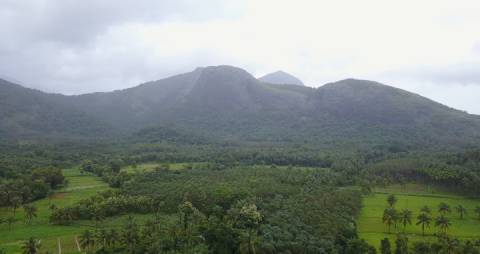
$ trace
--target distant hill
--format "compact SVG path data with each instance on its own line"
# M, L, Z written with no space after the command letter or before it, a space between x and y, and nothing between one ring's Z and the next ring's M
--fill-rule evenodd
M401 144L406 147L434 148L478 146L480 139L480 117L450 108L413 93L371 81L349 79L327 84L317 89L298 85L276 85L260 81L244 70L230 66L214 66L197 69L193 71L119 91L71 96L48 94L3 82L0 87L0 136L15 136L53 134L85 137L113 135L120 133L134 134L136 140L156 142L163 140L186 143L191 139L193 143L204 142L209 138L217 140L232 140L237 142L262 143L308 144L320 147L391 144Z
M304 86L303 82L301 80L294 76L290 74L283 71L277 71L266 75L259 78L260 81L272 84L288 85L286 84L293 85Z
M62 95L44 93L40 91L23 87L9 82L0 78L0 139L41 137L48 138L53 136L57 137L61 136L66 137L74 136L79 137L92 137L112 133L111 129L107 123L93 117L82 110L78 109Z

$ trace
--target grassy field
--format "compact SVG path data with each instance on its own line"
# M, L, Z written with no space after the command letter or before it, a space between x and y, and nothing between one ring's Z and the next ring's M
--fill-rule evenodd
M193 167L203 165L201 164L205 164L201 162L189 163L163 163L149 162L151 163L146 163L138 164L136 167L130 166L125 167L121 169L122 171L130 173L145 172L153 171L156 168L162 165L167 166L168 164L169 169L172 170L181 170L186 168L187 166L192 165Z
M49 218L51 212L49 209L50 204L54 204L58 207L62 207L70 205L82 199L92 196L101 191L107 190L109 187L97 177L89 174L82 174L76 169L65 169L64 174L69 184L56 192L49 198L37 201L33 203L38 209L38 217L34 219L30 226L24 223L24 213L22 208L17 209L15 218L19 220L9 228L7 224L0 224L0 249L3 248L9 253L21 253L21 247L24 240L32 236L41 240L42 247L41 253L48 251L54 253L58 253L58 246L57 241L60 241L62 253L79 253L75 241L75 236L87 229L93 229L94 223L89 221L80 221L73 225L68 226L50 225ZM100 224L100 227L118 227L123 225L127 215L107 219ZM0 217L5 218L11 216L13 210L5 208L0 208ZM136 219L141 222L151 216L148 215L135 215Z
M387 226L382 223L382 217L384 209L389 205L386 202L388 195L393 194L397 197L398 201L395 207L398 211L407 208L413 212L412 225L407 225L405 232L408 236L411 242L416 241L433 239L433 234L439 231L434 225L434 221L432 221L431 226L425 230L426 237L422 236L421 226L415 225L421 208L426 205L432 210L432 217L436 218L439 203L444 202L450 205L452 212L446 216L450 219L451 225L447 233L462 239L476 239L480 238L480 221L474 211L475 207L480 205L480 200L474 200L450 194L439 190L435 190L427 186L415 184L408 184L404 186L395 185L387 188L379 188L375 189L373 194L364 197L363 202L363 207L359 218L357 222L358 226L359 236L371 244L378 247L382 238L388 237L393 244L395 240L397 232L404 232L403 225L399 225L397 229L392 226L390 235ZM459 215L454 208L460 204L466 208L468 212L464 219L460 219Z

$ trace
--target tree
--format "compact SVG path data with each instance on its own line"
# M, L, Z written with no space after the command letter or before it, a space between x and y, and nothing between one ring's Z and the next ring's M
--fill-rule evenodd
M361 239L353 239L349 241L348 240L347 247L345 253L346 254L374 254L376 253L376 249L372 246L369 245L365 240Z
M458 239L449 237L446 235L440 235L439 237L439 241L442 247L443 253L451 254L460 253L469 253L467 252L461 252L460 247L460 242Z
M116 230L115 229L111 229L108 233L106 237L106 245L109 247L113 247L114 249L118 238L118 234Z
M392 209L394 206L397 202L397 198L392 194L387 197L387 202Z
M235 227L244 230L246 236L242 241L245 247L248 254L256 254L255 246L255 242L257 239L258 229L262 220L262 215L258 210L256 204L249 204L243 201L238 203L235 207L229 210L229 214L232 220Z
M99 223L105 219L105 217L104 210L97 206L93 206L95 207L91 208L90 213L92 219L95 223L95 228L97 228Z
M423 213L427 214L431 214L431 209L427 206L426 205L422 207L420 211Z
M15 196L11 199L11 203L13 210L13 215L14 217L16 213L16 209L21 206L22 201L21 197L17 196Z
M422 236L426 235L425 234L425 227L429 228L432 219L429 214L425 213L421 213L417 218L417 222L416 225L421 225L422 227Z
M119 173L121 169L121 162L117 160L114 160L110 162L110 167L111 171L115 173Z
M34 217L37 217L37 213L38 209L35 206L31 205L25 205L23 206L25 214L25 219L27 224L31 224L32 221Z
M11 216L7 218L6 221L8 225L9 230L11 230L12 226L17 220L15 217Z
M412 213L413 212L408 209L405 209L401 211L399 217L400 222L403 224L404 230L405 232L406 225L409 224L411 225Z
M41 245L41 244L40 240L36 240L35 238L31 237L29 239L25 241L22 247L23 252L21 253L26 254L35 254L39 253L39 249Z
M429 244L425 242L414 242L412 248L412 254L424 254L437 253L431 251L431 248Z
M459 205L456 207L455 208L458 213L459 213L460 217L460 219L463 219L465 214L467 214L467 209L460 204L461 205Z
M396 245L395 254L408 254L408 239L405 235L401 234L398 234L397 237L396 242L395 240Z
M439 204L438 208L439 214L440 212L443 216L446 215L446 214L451 212L450 206L447 204L443 202Z
M106 248L107 244L106 244L108 236L108 231L106 229L102 229L97 232L96 233L96 241L99 246L101 246L101 250L102 249Z
M86 250L86 252L90 252L92 251L95 244L94 236L91 231L87 230L80 235L80 245L82 249Z
M393 253L391 251L391 246L390 242L388 238L385 238L381 240L380 253L383 254L389 254Z
M474 211L475 211L475 212L478 216L479 221L480 219L480 206L477 206Z
M388 233L390 233L391 225L392 225L396 222L397 218L397 213L395 209L391 208L386 208L388 209L385 209L383 214L382 221L383 223L387 225L388 229Z
M446 232L451 224L450 223L449 219L442 215L438 217L437 217L435 221L435 226L439 227L441 232L446 233Z
M128 215L127 222L122 230L121 237L122 241L125 245L126 247L127 253L135 253L138 244L140 239L139 238L139 230L137 225L133 217Z

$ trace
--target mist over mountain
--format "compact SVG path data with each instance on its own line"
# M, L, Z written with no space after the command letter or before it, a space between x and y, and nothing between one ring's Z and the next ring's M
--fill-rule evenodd
M398 142L410 146L428 146L433 144L441 146L466 146L473 145L480 140L480 118L442 105L419 95L371 81L349 79L327 84L316 89L295 84L281 86L265 82L265 78L257 79L243 69L231 66L211 66L163 79L142 84L136 87L118 91L71 96L49 94L21 87L2 80L0 98L0 133L3 137L15 138L45 134L54 135L74 135L78 137L105 137L105 132L111 135L135 133L149 127L149 135L171 133L164 128L187 130L190 135L248 142L305 142L317 145L338 145L348 143L381 144ZM160 132L151 130L157 127L162 128Z
M267 83L274 84L278 84L283 85L288 84L293 85L304 86L304 83L298 78L290 74L283 71L278 71L271 73L263 76L259 78L259 80Z

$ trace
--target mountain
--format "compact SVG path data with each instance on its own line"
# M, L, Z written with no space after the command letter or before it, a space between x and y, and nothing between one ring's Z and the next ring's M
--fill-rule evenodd
M272 84L286 85L287 84L293 85L304 86L303 82L301 80L294 76L283 71L277 71L266 75L259 78L260 81Z
M275 85L258 80L244 70L231 66L211 66L123 90L74 96L48 94L14 85L4 81L0 87L0 136L55 135L89 137L102 137L122 133L135 136L137 140L156 142L160 140L204 143L209 139L234 141L239 143L308 144L319 147L400 144L409 147L429 148L478 146L480 139L480 117L450 108L416 94L371 81L349 79L327 84L318 88L293 85Z
M52 94L48 94L37 90L25 88L0 78L0 139L42 137L47 138L53 136L65 136L89 137L109 134L108 124L92 117L83 111L78 109L63 99L67 96Z

